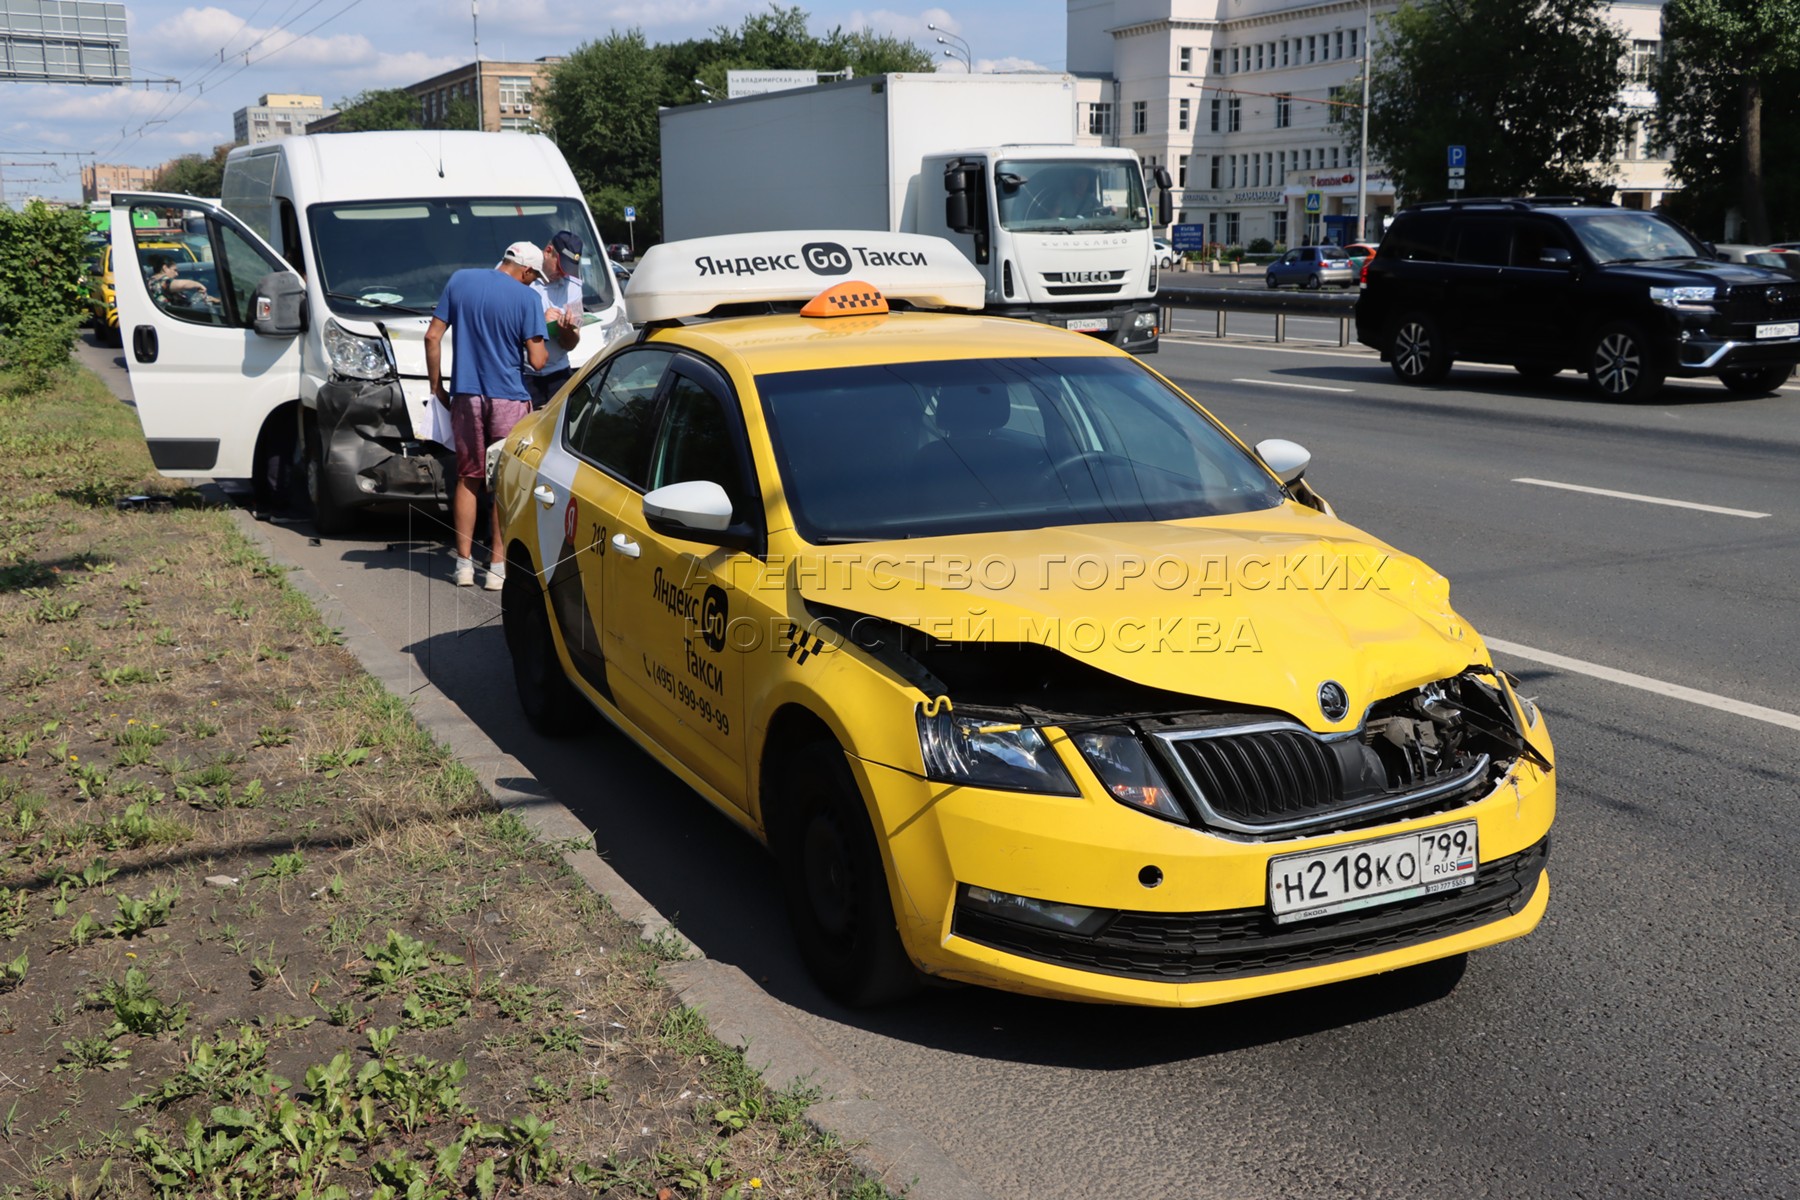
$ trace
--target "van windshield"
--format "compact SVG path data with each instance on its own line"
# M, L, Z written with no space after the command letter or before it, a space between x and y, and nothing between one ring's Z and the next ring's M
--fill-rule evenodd
M525 239L542 248L560 229L575 232L583 239L583 309L592 312L604 311L614 303L614 283L584 206L576 199L433 198L315 205L307 209L316 260L331 309L354 317L396 312L431 314L451 273L465 267L495 267L508 245Z
M1149 227L1149 211L1141 175L1133 162L1093 159L1011 159L997 162L995 176L1000 224L1013 232L1068 233L1135 230Z

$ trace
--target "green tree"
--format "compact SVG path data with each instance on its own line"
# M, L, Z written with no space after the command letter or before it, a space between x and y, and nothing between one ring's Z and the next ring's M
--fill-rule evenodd
M437 129L474 131L481 127L476 107L473 101L459 97L448 102L445 106L442 116L430 123L427 127Z
M80 318L81 290L85 238L91 226L84 210L53 208L34 200L17 212L0 205L0 368L11 374L13 387L36 388L66 362Z
M1617 103L1624 80L1624 39L1607 20L1605 0L1407 0L1389 19L1374 51L1368 120L1371 158L1388 165L1400 195L1410 201L1445 195L1446 147L1466 145L1468 195L1591 194L1608 188L1608 167L1625 128Z
M339 117L336 130L345 132L417 129L421 127L419 100L404 88L367 90L338 102Z
M189 195L202 198L217 198L221 195L222 177L226 158L233 145L227 144L217 147L209 157L195 154L181 156L166 165L155 177L151 190Z
M1685 186L1673 207L1700 230L1722 231L1727 211L1737 209L1745 220L1749 241L1769 241L1777 233L1800 237L1800 53L1800 0L1668 0L1662 14L1662 51L1656 75L1659 133L1671 153L1671 171Z
M634 29L582 44L552 70L543 98L547 126L586 193L624 196L651 197L660 195L659 170L660 142L657 108L665 87L664 61L646 42L641 31ZM595 209L605 240L625 240L622 214L615 205L612 214ZM649 221L639 221L638 230L641 244Z

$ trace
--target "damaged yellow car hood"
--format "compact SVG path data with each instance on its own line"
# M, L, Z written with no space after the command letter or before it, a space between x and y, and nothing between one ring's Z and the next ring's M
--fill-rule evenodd
M854 545L796 559L791 583L808 601L838 610L843 622L864 615L916 628L944 642L1046 644L1117 677L1169 691L1286 712L1319 730L1354 727L1368 703L1487 660L1485 646L1450 607L1448 582L1429 567L1333 518L1291 503L1274 510L1193 520L1061 527ZM1338 723L1321 717L1318 688L1331 679L1349 692L1350 712Z

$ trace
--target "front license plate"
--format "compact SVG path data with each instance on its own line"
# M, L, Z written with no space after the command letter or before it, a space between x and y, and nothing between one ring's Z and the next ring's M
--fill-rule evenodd
M1783 323L1758 324L1756 336L1760 339L1773 338L1800 337L1800 322L1787 322Z
M1472 885L1478 864L1477 824L1471 820L1409 834L1270 859L1269 867L1270 908L1277 922L1284 924L1365 908Z
M1099 332L1108 330L1108 321L1103 318L1072 318L1067 321L1067 328L1072 331L1081 332Z

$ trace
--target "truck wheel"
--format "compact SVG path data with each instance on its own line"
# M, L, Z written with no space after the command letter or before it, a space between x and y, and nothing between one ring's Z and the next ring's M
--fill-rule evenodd
M1603 327L1597 335L1589 355L1588 375L1591 382L1603 395L1616 400L1638 402L1653 396L1662 386L1664 375L1641 328L1631 323L1619 322Z
M570 683L557 656L544 595L529 561L509 560L509 568L501 594L503 631L512 662L515 684L523 714L533 729L546 736L561 737L578 732L590 725L593 711L586 698Z
M1438 383L1447 375L1452 363L1447 344L1435 319L1423 313L1407 313L1397 322L1390 347L1390 365L1396 376L1404 383L1422 385Z
M354 512L345 508L335 500L331 491L326 485L325 472L326 466L322 446L322 439L315 424L309 424L306 429L305 442L304 478L316 532L322 536L334 536L348 531L354 525Z
M1764 367L1728 368L1720 373L1720 378L1727 388L1738 395L1751 396L1762 396L1774 391L1787 381L1794 368L1784 365Z
M920 977L902 947L881 857L859 788L836 742L823 740L800 747L773 775L781 805L768 829L800 954L818 985L836 1000L853 1007L868 1007L898 1000L919 989Z

